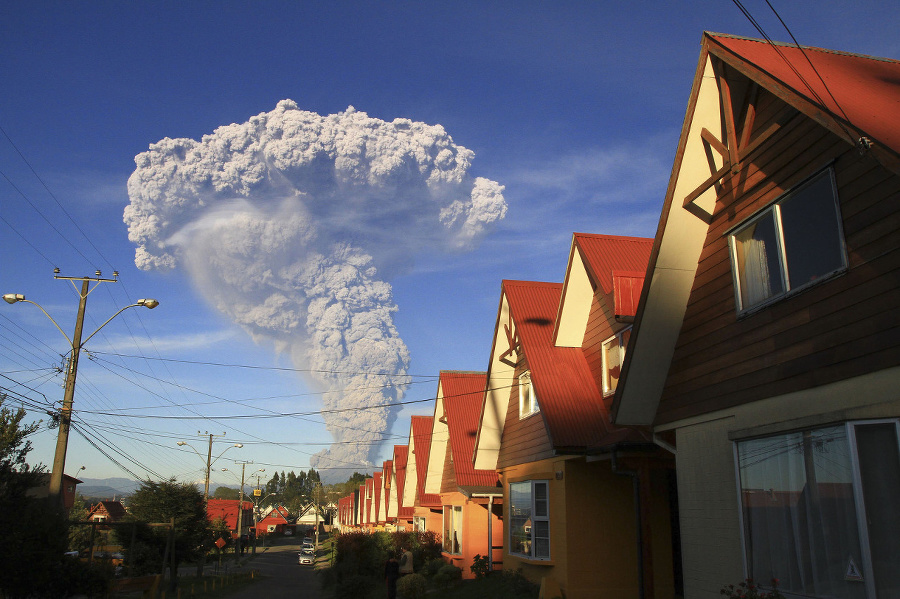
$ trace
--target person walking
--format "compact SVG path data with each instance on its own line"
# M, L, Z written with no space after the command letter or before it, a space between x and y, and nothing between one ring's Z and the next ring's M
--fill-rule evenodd
M385 579L388 599L396 599L397 595L397 581L400 576L400 566L394 555L391 555L385 565Z

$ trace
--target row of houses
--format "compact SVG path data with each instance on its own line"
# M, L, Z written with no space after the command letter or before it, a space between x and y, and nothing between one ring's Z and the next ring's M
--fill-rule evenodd
M900 515L891 505L900 493L900 97L900 61L705 32L680 139L655 239L575 233L562 283L503 280L487 368L484 372L441 372L432 416L412 416L408 444L395 446L391 461L338 505L337 525L347 528L436 530L442 537L444 559L461 567L466 576L475 555L490 556L494 568L519 570L543 587L545 597L719 597L722 587L749 578L765 584L776 578L785 594L812 597L892 597L900 593Z

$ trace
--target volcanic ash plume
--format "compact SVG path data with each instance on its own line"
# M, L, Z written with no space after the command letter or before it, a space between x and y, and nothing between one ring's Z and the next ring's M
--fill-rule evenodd
M272 112L260 114L243 123L220 127L200 141L165 138L134 158L137 168L128 181L129 204L124 213L130 240L136 244L135 263L142 270L184 268L208 301L259 340L272 342L279 351L289 351L296 368L312 371L308 382L323 392L323 418L336 443L310 460L318 469L364 467L396 413L390 408L358 409L400 401L410 354L392 322L396 307L388 280L407 270L418 253L469 250L506 211L502 185L467 175L473 152L455 144L443 128L400 118L388 123L352 109L326 116L300 110L294 102L284 99Z

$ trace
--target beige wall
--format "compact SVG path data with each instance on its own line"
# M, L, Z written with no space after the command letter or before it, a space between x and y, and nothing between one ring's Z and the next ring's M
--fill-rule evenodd
M737 584L745 577L733 440L750 437L823 426L829 424L871 418L898 418L900 412L900 367L781 396L675 423L665 428L677 430L677 469L685 596L692 599L713 599L721 597L719 591L725 584Z

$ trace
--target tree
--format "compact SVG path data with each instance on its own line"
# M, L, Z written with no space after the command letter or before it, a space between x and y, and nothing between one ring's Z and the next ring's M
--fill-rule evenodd
M234 489L229 487L220 486L216 488L212 498L218 499L239 500L239 493L238 489Z
M0 545L0 596L9 598L66 596L73 592L91 592L91 584L103 585L102 581L77 560L68 560L65 555L68 541L67 523L65 514L46 500L29 497L28 490L46 485L43 465L32 468L26 461L31 445L28 436L39 430L40 422L24 423L26 413L24 409L13 410L3 405L8 397L0 393L0 506L0 528L3 532L3 541Z
M179 562L195 561L204 556L214 541L206 511L203 494L194 484L177 482L174 478L161 482L145 481L139 489L133 493L129 501L129 519L141 523L137 528L134 561L135 567L142 573L160 572L163 568L163 562L170 533L167 527L151 527L150 524L168 524L174 517L174 558L170 552L167 560L174 580Z

